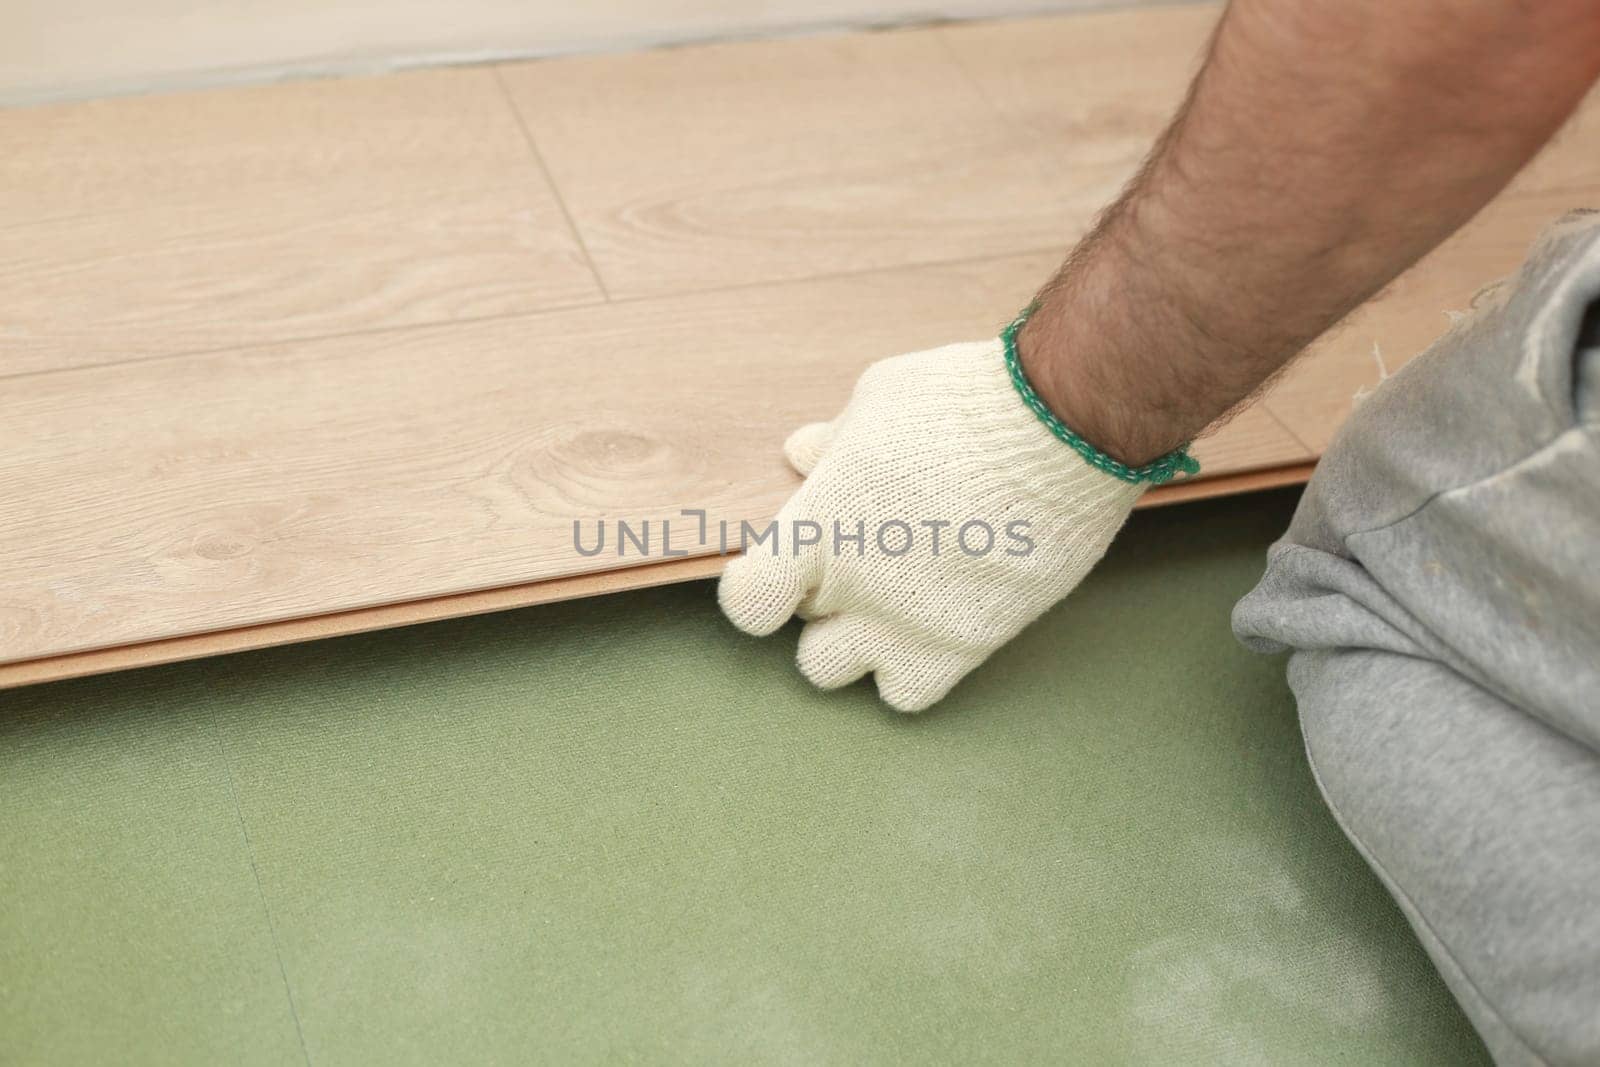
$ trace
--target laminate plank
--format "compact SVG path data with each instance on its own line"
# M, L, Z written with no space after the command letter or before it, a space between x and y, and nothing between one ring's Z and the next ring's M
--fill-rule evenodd
M1160 507L1182 503L1251 493L1306 484L1317 466L1313 460L1265 468L1220 474L1175 482L1151 489L1139 501L1135 508Z
M368 205L346 209L315 197L173 207L78 217L0 229L0 376L399 326L508 314L600 301L602 296L553 199L534 185L402 200L375 199Z
M724 558L711 556L659 561L621 570L602 572L300 618L0 664L0 689L15 687L372 631L711 577L720 572Z
M657 561L623 569L560 578L241 627L0 664L0 689L41 683L397 627L713 577L721 572L725 557L714 555ZM1314 464L1304 463L1231 474L1213 475L1150 489L1135 506L1141 509L1302 484L1310 477Z
M1600 155L1594 148L1600 141L1600 86L1595 86L1587 95L1573 115L1514 180L1509 191L1513 194L1554 194L1593 200L1594 191L1600 188Z
M499 69L611 294L633 297L1009 253L1066 244L1086 223L1092 206L1072 205L1069 188L1047 179L1046 160L1031 137L1000 119L956 66L935 30L915 30L698 46L651 52L508 64Z
M502 186L519 180L538 185L537 164L491 70L456 68L79 102L0 111L0 227L69 217L216 201L242 204L314 195L324 201L360 206L380 197Z
M1268 411L1260 405L1253 405L1238 412L1214 431L1204 434L1191 445L1190 453L1201 465L1201 480L1312 461L1315 457Z
M435 72L57 106L0 113L0 159L7 195L0 199L0 376L600 301L604 298L499 84L489 70Z
M1093 213L1108 204L1131 176L1179 105L1222 7L1210 3L959 24L936 30L959 66L1006 122L1024 131L1037 150L1048 158L1051 180L1066 188L1075 211Z
M766 521L799 482L780 457L783 438L794 425L836 414L864 365L883 356L992 333L1025 301L1056 257L1044 254L719 292L20 377L10 381L0 438L0 574L0 662L18 661L628 567L648 562L634 554L583 557L573 547L573 520L650 520L659 534L661 520L679 518L676 547L704 555L717 546L688 544L682 508L704 508L710 522ZM1304 449L1271 420L1249 417L1222 432L1253 435L1233 455L1308 459ZM1215 456L1234 448L1218 435Z

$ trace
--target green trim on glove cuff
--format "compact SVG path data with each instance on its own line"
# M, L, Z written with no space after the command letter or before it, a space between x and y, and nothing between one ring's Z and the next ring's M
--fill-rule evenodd
M1187 453L1187 446L1180 447L1141 467L1130 467L1104 453L1065 425L1038 396L1022 369L1015 337L1036 307L1030 304L1001 334L1005 361L1012 382L1024 402L1050 431L1055 436L1068 445L1092 466L1125 482L1161 484L1169 482L1180 474L1192 476L1199 473L1200 465Z

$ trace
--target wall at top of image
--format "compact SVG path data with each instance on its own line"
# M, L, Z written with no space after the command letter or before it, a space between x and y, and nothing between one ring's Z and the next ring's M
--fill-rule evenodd
M1074 9L1133 6L1161 0L613 0L574 3L531 3L526 0L185 0L10 0L0 5L0 106L321 75L367 73L405 67L578 52L610 51L697 40L767 35L956 18L989 17Z

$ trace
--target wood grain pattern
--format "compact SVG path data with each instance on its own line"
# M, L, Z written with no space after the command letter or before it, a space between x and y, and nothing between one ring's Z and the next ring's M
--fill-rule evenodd
M0 166L6 171L7 195L0 199L0 376L354 331L511 313L601 300L599 288L493 74L479 69L0 112Z
M600 301L599 291L552 198L543 189L524 187L433 195L423 200L379 202L347 209L312 198L257 201L248 205L210 204L81 217L0 229L0 374L15 374L237 347L273 341L505 314Z
M875 358L993 332L1027 296L1053 257L1026 256L306 342L12 379L0 434L0 572L12 577L0 595L0 661L19 660L631 566L638 558L582 557L571 546L574 519L671 519L685 507L706 509L711 519L766 521L798 483L779 455L791 427L837 413L862 367ZM1306 451L1268 417L1236 423L1249 441L1230 447L1226 430L1211 446L1216 454L1305 460Z
M1047 159L1051 181L1064 190L1074 214L1087 217L1107 204L1132 174L1179 104L1222 7L1207 3L1165 8L1158 11L1109 11L1065 17L1021 19L953 25L936 30L962 71L979 89L1003 121L1025 132L1031 145Z
M420 71L374 77L311 81L0 110L0 226L117 211L220 201L239 203L317 196L329 202L360 206L379 198L512 184L508 177L537 183L538 169L492 71L477 68Z
M612 295L632 297L1064 246L1088 219L1090 207L1071 213L1063 190L1047 179L1044 153L1017 127L999 120L971 83L955 69L935 30L917 30L690 47L641 54L576 58L507 65L500 69Z

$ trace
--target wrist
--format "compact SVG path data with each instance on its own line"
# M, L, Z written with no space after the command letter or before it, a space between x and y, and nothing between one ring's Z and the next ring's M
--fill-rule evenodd
M1174 300L1107 227L1077 249L1062 272L1040 297L1032 314L1017 335L1017 349L1022 368L1042 401L1068 427L1118 462L1134 467L1145 465L1188 443L1212 418L1185 392L1162 353L1199 351L1204 345L1174 312Z
M1141 415L1112 389L1097 381L1092 381L1085 360L1073 357L1085 351L1071 323L1042 308L1035 311L1017 336L1018 355L1025 374L1042 401L1065 425L1112 458L1130 466L1139 466L1181 444L1175 435L1158 433L1159 428Z
M1145 463L1128 465L1107 453L1064 424L1040 397L1029 380L1018 354L1017 335L1037 306L1031 305L1001 333L1001 343L1006 371L1017 398L1057 440L1067 445L1086 465L1135 490L1135 494L1145 484L1163 484L1181 475L1193 476L1199 473L1200 467L1183 446L1176 447Z

